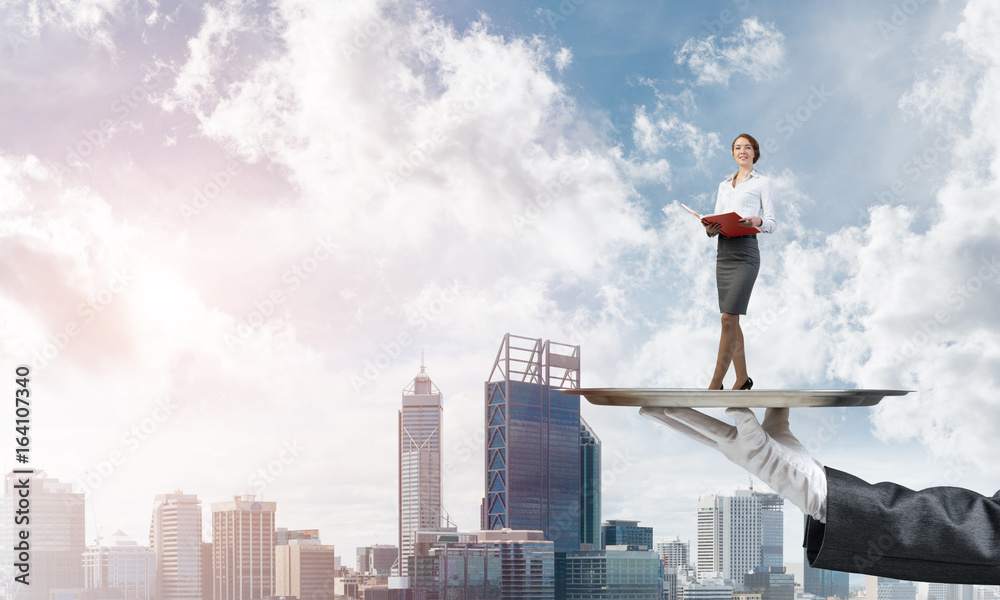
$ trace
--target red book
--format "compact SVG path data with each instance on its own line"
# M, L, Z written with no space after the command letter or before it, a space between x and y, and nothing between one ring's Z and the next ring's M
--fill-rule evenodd
M681 203L683 208L696 217L704 223L718 223L722 225L722 230L719 232L726 237L733 237L751 234L760 233L759 229L752 227L745 227L738 224L738 221L742 218L735 212L705 216Z

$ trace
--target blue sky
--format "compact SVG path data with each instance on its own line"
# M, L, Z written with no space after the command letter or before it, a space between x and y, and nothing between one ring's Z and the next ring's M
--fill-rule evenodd
M400 392L418 371L421 352L446 401L446 507L462 528L476 528L483 486L481 468L482 385L505 332L582 345L584 386L703 387L719 340L711 245L678 202L711 211L718 182L734 169L728 143L746 131L768 148L757 165L775 181L779 228L761 239L762 269L745 322L751 373L760 388L870 387L917 390L874 409L802 410L791 424L822 462L873 480L893 480L915 487L952 483L992 494L999 474L987 457L1000 413L995 391L1000 364L997 316L997 128L991 107L998 90L997 9L987 0L823 3L762 2L456 3L282 1L268 4L96 0L85 4L6 2L0 15L8 34L0 65L4 107L0 121L0 353L6 366L36 362L35 465L88 491L88 539L120 529L143 541L154 495L180 488L209 504L252 490L278 502L280 527L316 528L348 558L357 546L396 540L395 422ZM746 486L746 475L717 456L627 411L583 406L606 449L604 518L639 519L661 536L693 538L696 497ZM787 507L787 560L799 561L800 514ZM92 475L118 451L123 459L106 478ZM278 473L263 485L256 473L271 466ZM139 445L128 434L147 427ZM288 444L303 449L286 462Z

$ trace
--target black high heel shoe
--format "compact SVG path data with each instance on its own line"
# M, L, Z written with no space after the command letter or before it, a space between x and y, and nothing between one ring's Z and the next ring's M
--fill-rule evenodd
M753 380L749 377L747 379L740 388L740 390L749 390L752 388L753 384Z

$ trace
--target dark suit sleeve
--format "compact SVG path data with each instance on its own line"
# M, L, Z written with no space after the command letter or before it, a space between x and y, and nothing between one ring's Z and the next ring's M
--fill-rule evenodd
M869 484L854 476L826 467L828 481L827 518L825 525L809 516L807 520L804 544L809 564L816 568L877 575L912 581L991 584L1000 584L1000 492L992 497L986 497L969 490L952 487L939 487L916 491L891 483Z

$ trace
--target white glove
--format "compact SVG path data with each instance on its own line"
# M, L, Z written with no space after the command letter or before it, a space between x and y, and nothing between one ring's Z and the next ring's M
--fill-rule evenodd
M777 493L797 506L805 513L825 523L827 498L827 481L824 467L811 456L789 430L788 421L789 408L767 408L762 426L749 408L728 408L725 413L736 420L735 427L691 408L658 408L642 407L639 414L659 421L693 439L718 450L731 461L758 477Z

